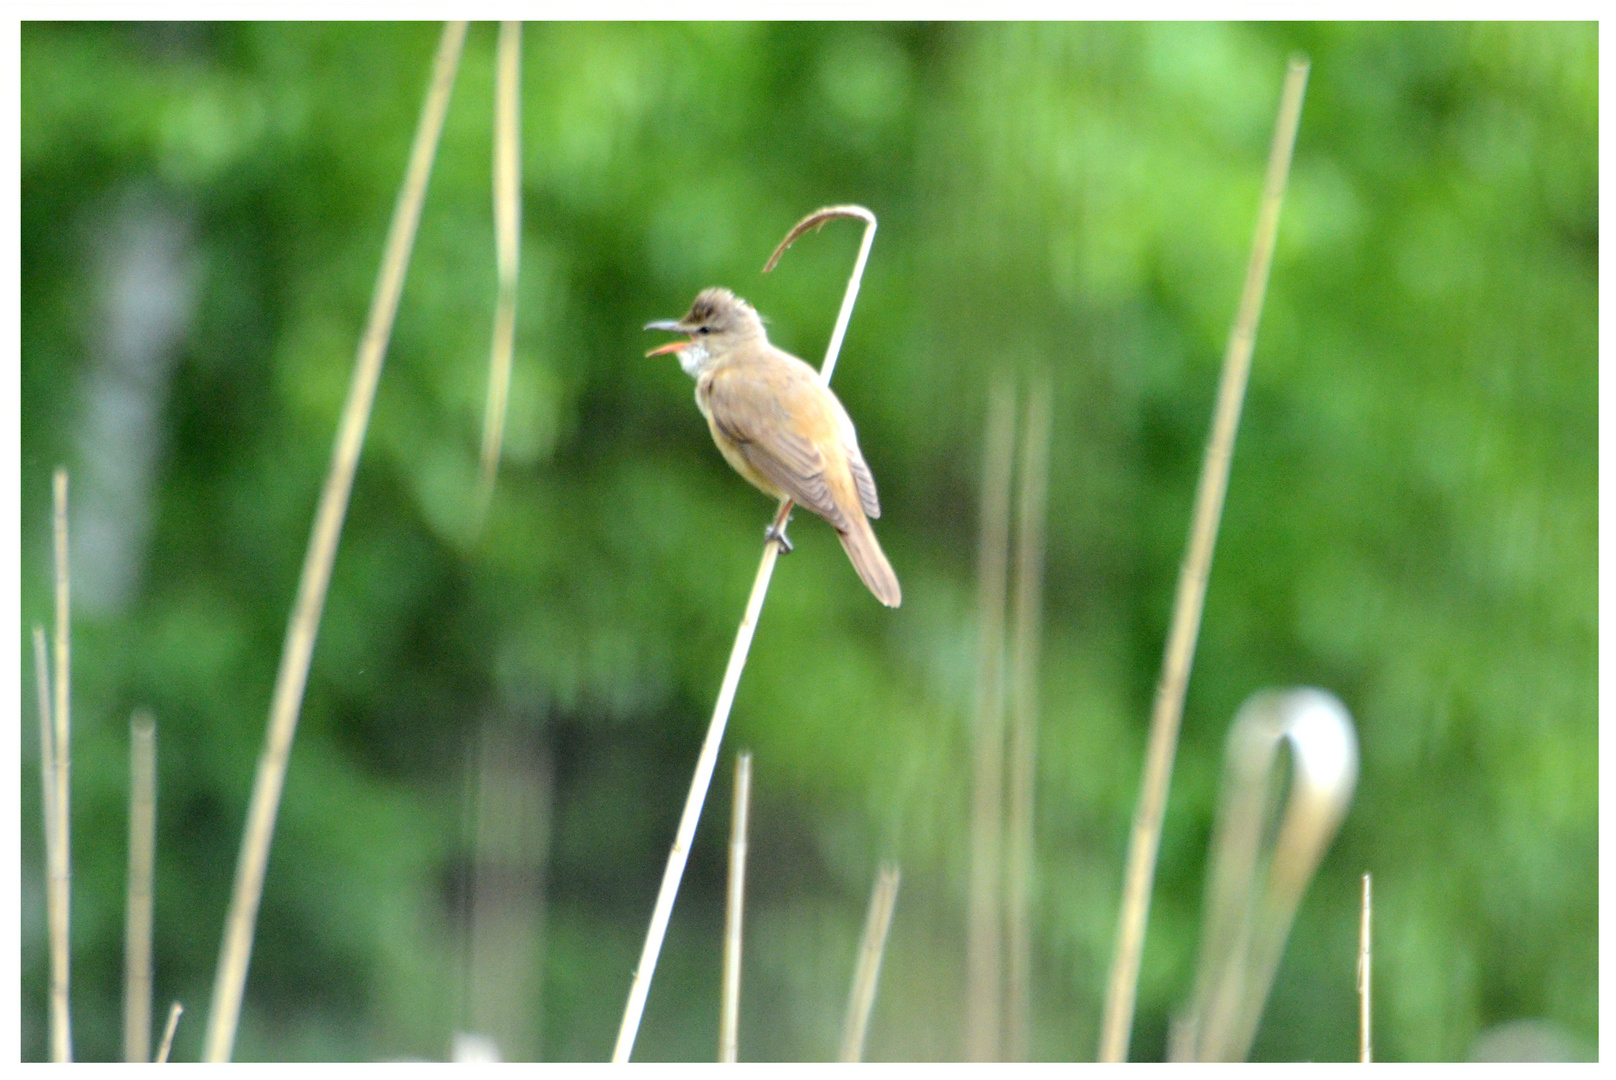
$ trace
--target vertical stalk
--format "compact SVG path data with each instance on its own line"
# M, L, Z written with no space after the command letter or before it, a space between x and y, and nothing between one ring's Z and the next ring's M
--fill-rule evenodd
M318 627L368 419L403 284L424 197L465 34L465 22L446 23L435 59L432 80L413 142L405 179L390 225L377 282L309 542L275 684L263 751L258 763L219 957L203 1057L210 1062L228 1061L233 1050L270 845Z
M1224 359L1211 433L1198 484L1186 554L1179 577L1171 623L1155 700L1140 792L1131 831L1114 955L1107 991L1099 1054L1101 1061L1125 1061L1131 1029L1151 891L1187 682L1197 636L1259 317L1261 312L1308 71L1308 61L1296 56L1288 64L1246 278Z
M880 868L872 893L858 959L850 992L839 1059L842 1063L862 1061L869 1018L872 1010L886 941L889 931L901 873L895 863L885 863Z
M519 106L521 22L501 22L497 49L493 170L493 191L496 237L497 291L479 479L478 518L485 514L496 477L501 450L511 376L516 316L518 266L520 243L520 157Z
M66 470L58 467L53 476L53 536L54 542L55 636L51 794L54 842L47 854L47 884L51 966L51 1042L54 1062L72 1061L69 997L71 870L70 847L70 585L68 529L68 476Z
M1360 1002L1360 1063L1372 1063L1371 1014L1371 972L1372 950L1371 945L1372 889L1371 874L1365 873L1362 880L1360 939L1357 979L1357 986Z
M742 921L747 853L752 758L750 752L742 752L736 759L723 956L719 1050L719 1062L734 1063L738 1060L738 1009L742 948Z
M154 1059L154 1063L167 1063L178 1022L183 1011L183 1006L178 1000L172 1003L158 1051Z
M1009 682L1010 734L1008 829L1006 1017L1007 1057L1012 1061L1027 1061L1030 1050L1031 916L1038 705L1037 680L1041 627L1045 521L1047 505L1047 473L1051 420L1051 394L1048 379L1040 379L1030 389L1023 432L1017 517L1016 584L1013 612L1013 644Z
M131 719L129 844L126 895L124 1029L124 1061L147 1063L150 1059L152 974L151 970L156 793L156 728L151 713L140 711Z
M966 1060L981 1062L997 1060L1001 1057L1003 884L1002 878L1004 747L1003 677L1004 619L1009 540L1010 488L1014 441L1014 399L1010 385L999 382L991 391L985 441L978 579L978 671L973 763L973 792L967 934Z

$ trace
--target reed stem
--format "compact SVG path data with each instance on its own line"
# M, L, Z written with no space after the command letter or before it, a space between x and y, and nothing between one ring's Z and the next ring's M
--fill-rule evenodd
M285 640L271 705L264 748L258 763L219 958L203 1056L209 1062L228 1061L233 1050L270 845L317 632L359 456L401 292L427 186L466 31L465 22L446 23L437 52L432 79L411 149L405 180L390 225L378 279L316 515Z
M501 451L513 361L520 237L520 160L519 107L521 22L501 22L497 49L493 170L493 192L496 240L497 292L479 476L477 519L481 520L491 499Z
M882 863L872 893L850 993L839 1060L845 1063L862 1061L869 1019L871 1014L900 879L900 871L896 864Z
M156 779L156 737L154 720L149 712L139 711L131 719L129 844L126 895L124 1025L124 1061L145 1063L150 1060L152 974L151 970L155 845Z
M1013 634L1009 679L1010 730L1007 891L1006 1048L1009 1061L1028 1061L1031 1037L1031 900L1034 871L1034 818L1038 708L1037 679L1041 629L1045 521L1047 508L1047 473L1051 424L1051 390L1047 379L1039 379L1029 390L1023 431L1017 516L1016 583L1012 614Z
M1009 383L998 383L990 394L983 460L982 509L978 576L978 670L973 762L973 795L971 829L971 864L967 920L966 1060L978 1062L999 1060L1002 1051L1003 807L1004 769L1004 698L1003 685L1004 621L1010 536L1011 474L1014 452L1014 393Z
M729 715L780 548L778 539L766 540L764 550L720 688L657 897L642 954L635 971L613 1054L613 1062L629 1061L666 930ZM866 222L865 232L821 370L821 381L828 383L857 294L876 228L875 215L861 206L840 206L822 209L805 217L788 233L763 269L766 273L773 268L786 248L802 233L838 217L855 217ZM778 536L794 503L789 498L783 499L774 518L772 534Z
M154 1063L167 1063L169 1058L173 1040L179 1019L184 1010L182 1005L178 1000L172 1003L158 1051L154 1059Z
M1371 929L1372 909L1372 883L1370 874L1364 873L1362 880L1362 889L1359 957L1357 975L1357 986L1360 1002L1360 1063L1372 1063L1371 1007L1372 933Z
M742 948L742 922L748 839L748 829L751 777L751 753L743 751L736 759L723 956L719 1053L719 1062L734 1063L738 1060L738 1010Z
M53 778L50 785L53 824L46 836L54 841L47 853L47 894L51 963L51 1039L53 1060L64 1063L73 1060L69 998L71 872L70 841L70 583L68 520L68 473L59 467L53 475L53 519L55 614L53 730L51 744Z
M1127 1057L1152 885L1186 688L1198 632L1255 338L1265 292L1308 71L1307 59L1294 56L1288 64L1245 283L1225 354L1210 437L1197 488L1186 555L1181 570L1153 711L1139 799L1132 825L1113 963L1107 990L1099 1054L1101 1061L1119 1062Z

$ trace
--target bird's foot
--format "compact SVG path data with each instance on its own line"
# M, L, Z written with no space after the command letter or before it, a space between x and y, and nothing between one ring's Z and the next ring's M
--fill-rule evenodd
M794 550L794 546L787 536L785 531L790 519L788 514L786 522L781 524L778 528L772 524L765 529L765 541L772 540L778 541L780 554L789 554Z

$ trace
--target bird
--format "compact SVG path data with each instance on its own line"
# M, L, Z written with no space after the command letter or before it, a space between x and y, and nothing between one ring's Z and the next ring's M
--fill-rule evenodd
M645 330L677 332L688 337L648 350L647 357L677 352L682 369L696 380L695 400L722 455L739 474L770 497L789 498L832 524L858 576L881 603L895 609L902 602L899 582L868 520L881 516L875 480L859 448L854 426L845 408L810 365L770 343L757 310L727 288L713 286L700 292L682 319L650 322ZM783 528L770 527L765 535L779 541L782 553L792 550Z

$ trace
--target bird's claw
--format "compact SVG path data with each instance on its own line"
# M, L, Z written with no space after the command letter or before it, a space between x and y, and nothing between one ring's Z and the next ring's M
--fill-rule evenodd
M780 554L789 554L794 550L794 546L785 533L786 523L777 527L772 524L765 529L766 541L771 540L778 541Z

